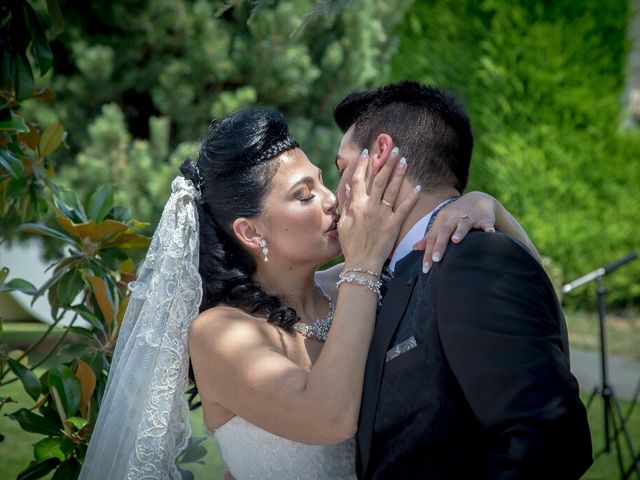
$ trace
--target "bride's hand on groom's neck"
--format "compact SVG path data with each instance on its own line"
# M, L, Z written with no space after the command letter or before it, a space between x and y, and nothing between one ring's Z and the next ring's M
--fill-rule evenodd
M393 161L399 158L399 149L395 146L392 138L388 135L383 133L378 136L372 146L369 158L369 162L366 173L366 177L367 193L370 194L373 185L373 181L385 164L389 161Z
M500 206L499 202L489 195L481 192L471 192L462 196L442 209L436 218L431 228L423 238L413 246L415 250L424 250L423 264L431 266L435 262L441 261L449 242L461 243L471 229L478 229L490 233L495 233L496 211Z
M474 191L465 194L456 201L445 207L438 215L428 233L418 242L414 245L414 249L425 250L423 260L424 264L431 266L433 262L440 262L450 241L456 244L462 242L471 229L481 230L487 233L493 233L497 230L523 243L534 257L541 263L541 258L535 246L529 238L526 232L517 221L499 201L487 193Z

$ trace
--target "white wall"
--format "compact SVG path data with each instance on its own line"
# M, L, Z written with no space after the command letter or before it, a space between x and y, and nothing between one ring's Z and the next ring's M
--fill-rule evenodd
M10 246L4 245L0 246L0 267L7 267L10 271L6 281L16 278L21 278L28 281L38 288L50 277L51 271L44 273L49 265L42 258L42 251L40 243L36 238L22 243L15 242ZM37 320L51 324L52 320L46 294L42 296L31 306L32 297L20 292L13 292L0 295L0 317L9 320L21 320L30 319ZM60 322L60 326L68 324L73 315L67 313ZM85 322L76 321L75 325L84 326Z

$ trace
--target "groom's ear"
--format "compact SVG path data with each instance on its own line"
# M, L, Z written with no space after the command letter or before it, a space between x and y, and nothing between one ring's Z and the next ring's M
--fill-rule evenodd
M370 154L373 177L377 174L388 159L394 146L393 140L391 136L385 133L380 133L374 141Z

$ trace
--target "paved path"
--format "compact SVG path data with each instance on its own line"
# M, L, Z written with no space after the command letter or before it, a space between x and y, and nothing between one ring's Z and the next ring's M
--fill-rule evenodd
M609 384L613 389L617 398L629 400L635 398L638 402L640 399L637 397L640 386L640 361L627 358L608 355ZM596 387L602 385L601 375L600 358L600 352L571 349L571 368L579 383L581 390L591 392Z

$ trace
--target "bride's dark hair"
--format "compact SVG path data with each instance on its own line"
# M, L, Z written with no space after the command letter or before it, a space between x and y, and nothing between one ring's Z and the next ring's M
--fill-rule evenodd
M239 217L256 218L262 211L265 197L269 190L279 162L271 161L281 153L298 147L298 143L290 136L285 118L281 113L273 110L252 109L239 112L211 124L196 161L187 160L179 167L184 176L198 186L201 192L198 208L200 235L200 247L199 270L203 284L203 294L200 311L222 304L238 307L252 313L266 314L269 322L288 329L299 319L294 310L283 305L278 297L266 294L251 278L256 269L256 263L238 240L232 229L233 222Z
M234 220L240 217L254 218L262 212L264 201L279 163L272 160L280 154L300 146L289 134L287 122L282 114L274 110L252 109L239 112L220 120L212 122L203 141L196 162L188 158L180 167L181 172L200 189L201 197L197 203L200 234L199 272L202 278L203 294L200 311L222 304L240 308L251 313L265 314L269 322L289 330L299 319L294 309L285 306L277 296L267 294L251 277L256 269L256 263L234 234L232 227ZM191 402L198 391L194 387L191 391ZM193 374L190 368L190 375L193 380Z

